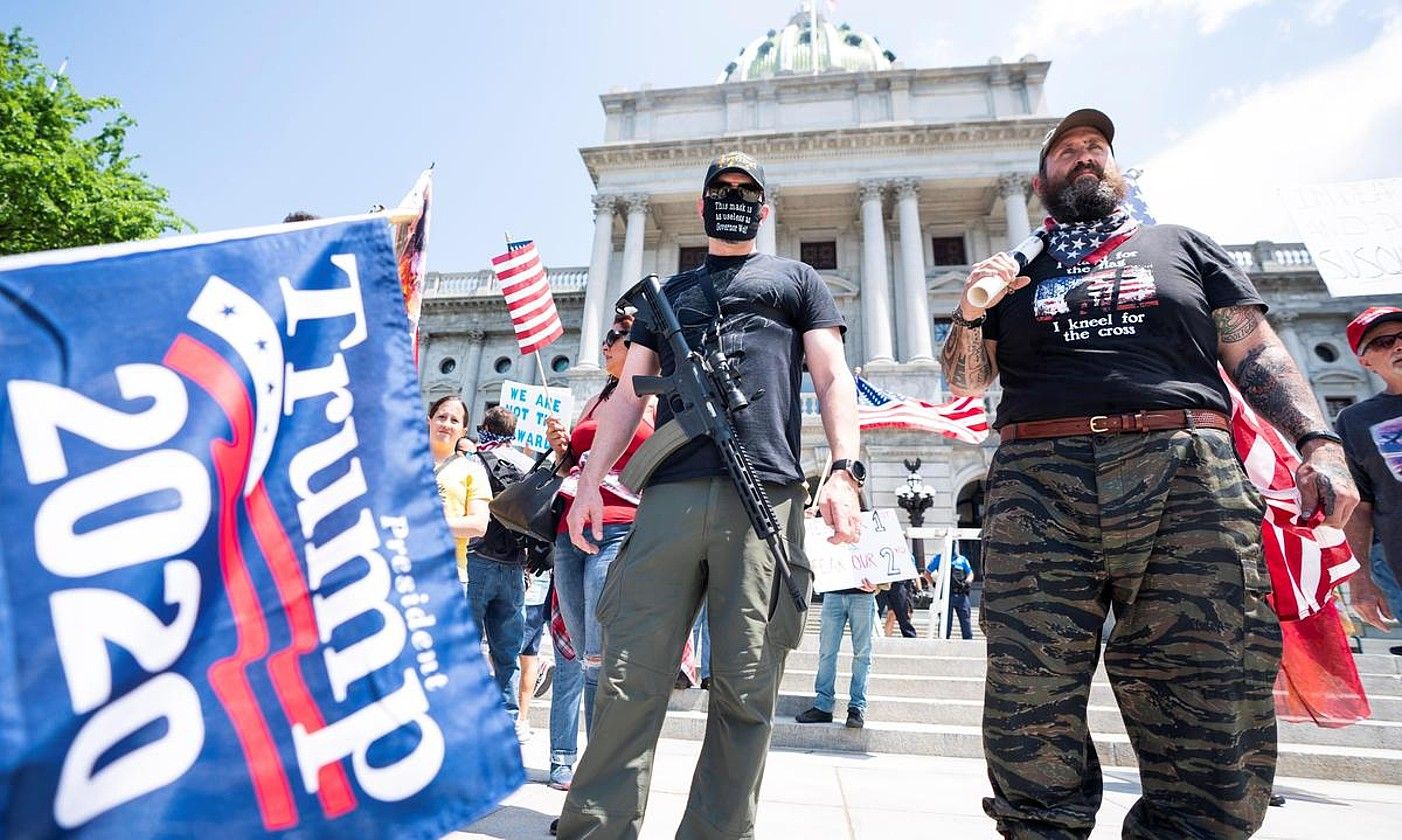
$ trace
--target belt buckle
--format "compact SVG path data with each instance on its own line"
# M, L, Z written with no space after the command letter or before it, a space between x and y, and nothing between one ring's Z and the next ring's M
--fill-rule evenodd
M1100 422L1108 421L1108 416L1104 415L1091 416L1089 427L1091 432L1098 434L1108 433L1111 430L1106 426L1102 428L1097 428L1097 423Z

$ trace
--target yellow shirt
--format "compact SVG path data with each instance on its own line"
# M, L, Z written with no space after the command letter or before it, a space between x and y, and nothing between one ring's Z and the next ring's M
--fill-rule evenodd
M451 459L438 471L436 478L439 494L444 506L445 516L467 516L471 503L476 500L489 501L492 497L489 479L480 459L470 456L460 456ZM455 555L460 580L465 582L467 578L467 552L468 540L455 538Z

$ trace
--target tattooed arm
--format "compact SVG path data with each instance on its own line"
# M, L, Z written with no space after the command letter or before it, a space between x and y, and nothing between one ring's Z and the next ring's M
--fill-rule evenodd
M940 354L940 363L951 392L960 397L981 395L997 376L996 357L996 342L984 340L981 329L953 324ZM1005 253L999 253L975 265L965 283L959 306L960 315L966 320L973 321L984 316L986 309L996 305L1007 292L1021 288L1029 282L1029 278L1017 275L1017 263ZM965 295L970 287L986 277L997 277L1007 284L1004 290L991 298L986 308L973 307Z
M1329 430L1330 426L1322 415L1312 392L1281 342L1257 306L1234 306L1213 310L1213 317L1217 327L1219 358L1247 402L1258 414L1272 424L1292 443L1307 432ZM1301 495L1301 507L1306 518L1318 509L1324 512L1324 524L1340 528L1347 522L1359 498L1346 464L1343 448L1334 442L1315 439L1305 444L1301 453L1303 460L1296 474L1296 482Z

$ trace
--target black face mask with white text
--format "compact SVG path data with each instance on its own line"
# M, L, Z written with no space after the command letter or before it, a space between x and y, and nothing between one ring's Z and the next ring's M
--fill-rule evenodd
M742 241L753 240L757 235L763 201L746 201L741 198L737 189L726 190L725 196L721 198L703 197L703 219L706 233L708 237L731 241Z

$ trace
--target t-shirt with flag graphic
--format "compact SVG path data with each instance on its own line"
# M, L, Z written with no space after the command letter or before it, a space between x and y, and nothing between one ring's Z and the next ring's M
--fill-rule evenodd
M1047 254L1039 255L1024 272L1032 281L989 310L982 336L997 342L996 361L1004 392L994 424L995 428L1017 422L1162 409L1209 409L1228 413L1230 400L1217 371L1217 331L1211 315L1214 309L1244 305L1266 307L1246 275L1220 246L1198 231L1175 225L1143 225L1097 262L1064 267Z
M1382 544L1385 558L1395 572L1402 569L1402 395L1382 393L1342 410L1334 424L1343 438L1349 467L1359 491L1361 500L1371 505L1374 530Z

